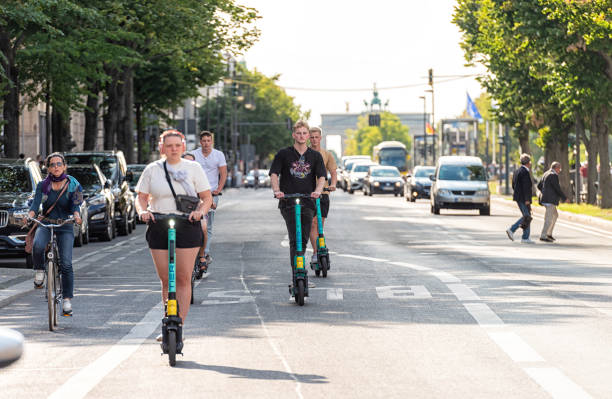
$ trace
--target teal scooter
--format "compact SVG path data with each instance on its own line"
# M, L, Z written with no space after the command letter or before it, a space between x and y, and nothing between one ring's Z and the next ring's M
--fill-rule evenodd
M311 262L310 267L314 270L317 277L321 276L325 278L327 275L330 265L329 251L326 245L326 242L323 231L323 224L321 212L320 202L320 198L317 198L316 201L317 220L318 230L318 236L316 241L317 249L317 261ZM328 192L331 190L325 189L323 190Z
M294 297L296 303L300 306L304 306L304 298L308 296L308 281L307 270L305 267L305 260L304 251L302 245L301 207L300 198L310 198L310 195L302 194L285 194L283 198L295 198L296 246L296 254L293 260L293 285L289 287L290 295Z

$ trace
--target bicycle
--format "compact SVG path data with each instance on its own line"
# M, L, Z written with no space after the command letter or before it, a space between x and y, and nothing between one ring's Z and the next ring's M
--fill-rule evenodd
M156 223L168 219L168 296L164 316L162 320L162 338L161 347L163 354L168 354L169 358L169 365L173 368L176 364L176 354L182 354L183 343L182 336L182 320L179 315L179 304L176 295L176 240L175 219L183 219L188 220L188 216L176 214L162 214L154 213Z
M312 198L307 194L285 194L283 199L295 198L295 213L296 235L296 254L294 257L292 266L293 272L293 285L289 286L290 295L294 297L296 303L300 306L304 306L304 298L309 296L308 291L308 281L307 270L305 267L305 257L303 252L302 243L301 210L300 198Z
M321 274L326 279L330 266L329 251L327 247L323 231L323 224L321 212L320 202L320 198L317 198L316 201L317 220L318 230L318 236L316 241L317 249L317 261L311 262L310 266L315 272L315 274L318 278ZM322 191L327 192L331 192L327 187Z
M58 308L63 298L62 283L62 279L59 267L59 253L54 232L54 228L58 228L70 222L74 221L73 217L63 220L59 223L53 224L46 224L35 218L28 217L27 219L36 223L40 226L50 229L50 239L45 256L46 260L45 274L46 285L45 290L48 306L48 316L49 330L54 331L58 324L57 319ZM63 316L71 317L71 314L63 313Z

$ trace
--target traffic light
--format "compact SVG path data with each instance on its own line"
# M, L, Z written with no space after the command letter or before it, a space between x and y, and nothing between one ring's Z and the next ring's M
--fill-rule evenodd
M433 86L433 70L431 67L428 71L428 84L431 86Z
M380 126L381 121L380 116L380 114L369 114L368 119L368 125L371 126Z

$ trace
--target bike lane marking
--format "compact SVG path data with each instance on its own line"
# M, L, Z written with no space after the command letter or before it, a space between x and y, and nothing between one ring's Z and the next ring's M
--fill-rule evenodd
M54 392L49 397L49 399L78 399L83 398L114 369L121 363L132 355L151 334L156 330L160 323L160 310L163 306L160 300L131 330L131 331L115 344L104 354L82 369L71 377Z

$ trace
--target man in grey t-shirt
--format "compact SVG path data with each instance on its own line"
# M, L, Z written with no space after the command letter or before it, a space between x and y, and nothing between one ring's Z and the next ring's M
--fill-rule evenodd
M218 196L223 189L227 178L227 166L224 154L220 151L213 148L214 142L214 134L208 131L201 131L200 138L201 149L196 149L192 151L196 161L201 165L209 181L213 197L213 204L207 216L207 223L205 231L204 245L200 248L199 257L200 266L203 271L206 271L208 266L212 259L210 255L210 242L212 237L212 233L214 217L214 212L217 206L219 198Z

